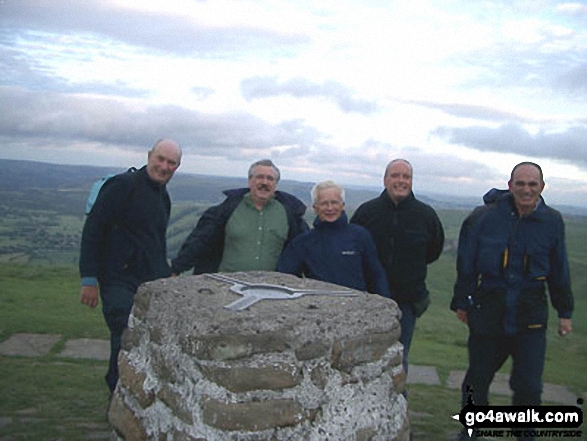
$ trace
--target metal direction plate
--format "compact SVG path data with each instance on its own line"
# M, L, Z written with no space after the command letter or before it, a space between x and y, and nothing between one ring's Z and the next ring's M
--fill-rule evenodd
M229 290L243 297L229 304L224 306L224 308L235 311L240 311L246 309L261 300L286 300L298 298L302 296L309 295L346 296L357 296L357 292L346 290L306 290L279 285L258 283L250 283L220 274L207 274L208 277L221 281L233 284Z

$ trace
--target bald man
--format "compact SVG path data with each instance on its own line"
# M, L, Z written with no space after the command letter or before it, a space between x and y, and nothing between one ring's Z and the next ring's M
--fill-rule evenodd
M511 355L513 361L509 385L513 391L512 404L518 406L537 406L541 404L542 380L545 359L548 310L546 291L547 286L552 304L559 317L559 334L564 337L572 331L573 298L566 250L563 218L559 212L546 205L541 195L545 185L540 165L530 162L522 162L513 168L507 190L492 189L483 197L485 205L476 208L463 223L459 238L456 281L451 306L458 318L469 326L468 350L469 354L469 367L462 385L462 401L463 407L471 399L475 405L483 406L488 404L488 391L495 374ZM471 435L464 429L457 439L464 440L476 439L475 433ZM534 440L533 436L525 436L528 431L518 440Z
M110 331L111 350L109 368L105 378L110 391L114 391L118 378L117 362L122 333L126 327L133 303L134 295L141 283L170 276L170 269L166 256L166 233L171 205L166 186L179 166L182 152L178 143L167 138L156 142L148 154L147 165L136 171L119 174L105 182L86 220L82 234L79 269L82 280L81 302L92 308L97 306L101 297L104 317Z
M396 301L402 313L400 322L401 326L400 342L403 346L403 366L407 374L409 365L408 358L417 320L425 311L430 301L429 292L426 285L427 266L438 259L442 252L444 243L444 230L441 222L434 209L416 198L412 190L413 178L413 167L406 159L393 159L385 169L383 184L385 188L378 197L361 205L354 213L351 222L362 226L370 232L376 245L379 258L386 273L392 299Z

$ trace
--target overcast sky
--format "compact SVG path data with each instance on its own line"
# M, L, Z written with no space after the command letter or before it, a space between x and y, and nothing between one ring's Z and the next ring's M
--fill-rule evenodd
M491 0L487 1L456 0L318 0L203 0L0 0L0 157L62 163L118 166L143 165L147 149L160 137L177 139L185 151L180 171L245 177L250 162L269 157L281 168L283 178L310 181L334 179L344 184L363 184L381 187L384 168L389 160L403 156L414 165L414 192L419 193L451 193L480 196L492 187L505 188L512 166L525 159L542 164L547 185L544 195L548 203L587 206L587 2Z

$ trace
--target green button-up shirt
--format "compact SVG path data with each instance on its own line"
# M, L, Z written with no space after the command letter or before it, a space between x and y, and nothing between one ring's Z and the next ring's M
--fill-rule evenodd
M237 207L226 224L223 256L219 268L219 272L231 272L255 270L275 271L280 256L288 234L288 224L285 210L281 203L273 199L259 211L255 206L248 193Z

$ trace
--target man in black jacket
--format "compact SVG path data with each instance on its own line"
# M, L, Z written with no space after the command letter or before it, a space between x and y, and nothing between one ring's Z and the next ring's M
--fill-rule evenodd
M248 176L248 188L231 189L224 192L227 197L222 203L206 210L199 220L195 228L186 239L177 256L172 262L172 273L177 274L194 267L194 274L256 270L276 271L277 263L283 249L293 237L309 229L303 218L306 206L293 195L276 190L280 177L279 169L269 160L262 160L250 165Z
M370 232L374 240L379 258L386 273L391 294L391 298L397 302L402 313L400 342L404 345L403 364L406 375L408 370L408 354L415 327L417 317L421 316L429 304L429 293L426 286L427 265L439 258L444 244L444 232L441 222L432 207L416 199L412 191L412 182L413 172L411 164L403 159L397 159L390 162L385 170L384 181L385 189L378 198L366 202L357 209L350 222L362 225Z
M117 175L105 182L86 220L82 235L79 268L82 281L81 302L93 308L98 305L100 296L104 316L110 331L111 349L109 367L105 380L112 393L118 380L118 369L117 362L122 333L126 327L133 303L134 295L141 283L170 276L170 270L166 256L166 232L171 205L166 186L180 164L182 150L174 140L158 140L149 152L147 165L135 172L128 172Z

